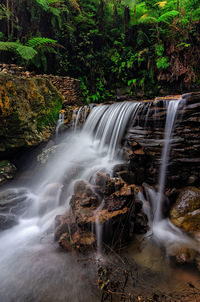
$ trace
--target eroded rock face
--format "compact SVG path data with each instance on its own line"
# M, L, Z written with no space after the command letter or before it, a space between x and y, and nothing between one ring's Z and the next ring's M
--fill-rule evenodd
M142 203L135 197L141 188L134 185L129 185L119 178L112 178L107 174L100 172L96 176L96 181L94 185L89 184L84 181L77 181L74 187L74 194L71 199L70 203L71 207L71 213L63 215L57 217L56 222L56 227L55 238L63 248L69 251L72 247L79 250L83 250L84 245L86 250L94 247L96 243L96 231L97 224L102 230L103 238L103 242L113 246L117 246L131 238L134 232L145 233L147 229L147 217L142 211Z
M183 230L193 234L197 232L200 232L200 189L199 189L195 187L186 187L181 191L175 204L172 208L170 212L171 220L176 226L182 228Z
M48 139L55 127L59 111L62 107L63 98L47 79L35 78L28 78L18 77L0 73L0 158L4 157L4 158L22 148L26 148L37 145L42 142Z

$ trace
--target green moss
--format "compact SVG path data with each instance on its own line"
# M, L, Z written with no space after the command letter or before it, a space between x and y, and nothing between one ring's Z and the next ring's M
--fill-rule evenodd
M62 103L57 98L54 103L54 108L51 110L50 110L43 116L38 119L37 126L38 131L42 131L43 128L47 126L51 126L49 127L55 126L56 122L57 121L59 112L62 108Z

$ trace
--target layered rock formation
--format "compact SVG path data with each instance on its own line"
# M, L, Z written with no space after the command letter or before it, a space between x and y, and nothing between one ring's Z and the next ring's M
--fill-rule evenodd
M59 76L43 74L44 75L37 75L33 72L26 71L23 67L16 66L15 64L8 65L6 64L0 64L0 72L3 72L4 74L8 74L30 78L35 77L46 79L50 81L64 97L64 105L65 109L68 105L77 105L75 106L83 105L84 101L82 96L80 84L80 80L79 80L65 76Z
M125 141L127 142L125 152L129 161L129 169L132 173L132 178L135 177L136 183L141 184L142 182L146 182L150 184L154 184L158 183L159 168L161 161L161 155L164 142L163 140L164 136L165 125L167 110L166 102L170 101L170 98L158 98L153 102L147 102L138 115L138 118L134 121ZM183 184L188 185L200 185L199 181L200 177L200 97L200 93L190 93L182 96L182 98L177 113L177 121L174 131L169 163L167 181L168 186L176 186L181 187ZM174 98L178 100L178 97Z
M75 184L74 193L70 201L71 209L71 213L59 216L56 219L56 227L55 238L64 249L71 250L74 248L83 251L95 246L96 244L98 232L97 228L101 227L103 238L97 239L114 247L118 246L130 239L134 232L146 232L147 228L147 217L142 211L142 203L138 201L136 196L140 189L134 185L127 185L125 182L118 178L110 178L109 174L99 173L98 172L95 185L93 186L83 181L79 181Z

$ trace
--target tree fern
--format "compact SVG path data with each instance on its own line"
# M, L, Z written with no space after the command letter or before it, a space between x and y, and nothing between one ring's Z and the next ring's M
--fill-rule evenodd
M13 52L16 54L18 54L21 58L25 60L29 60L33 59L33 58L37 53L38 52L31 47L25 46L18 42L4 42L0 41L0 51L4 51Z

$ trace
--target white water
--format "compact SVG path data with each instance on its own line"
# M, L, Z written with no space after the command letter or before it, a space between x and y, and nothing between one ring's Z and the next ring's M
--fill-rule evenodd
M158 191L156 191L148 185L144 184L144 188L146 193L147 199L145 199L144 195L140 192L138 197L143 203L143 209L147 216L149 221L150 231L146 234L147 238L151 233L153 238L157 243L161 244L170 252L174 251L181 246L192 248L196 250L200 250L199 249L197 242L188 236L179 229L172 224L169 218L163 218L163 209L165 205L167 199L164 194L166 180L171 148L172 147L173 135L174 129L176 125L177 112L180 107L183 107L183 102L182 98L170 101L164 103L167 108L166 122L165 124L163 145L161 158L161 162L159 174L158 185Z
M87 290L84 297L85 280L80 280L78 271L79 265L74 265L70 255L55 254L55 247L53 242L54 220L56 215L64 213L69 206L69 201L73 191L74 180L71 179L72 171L77 170L76 178L91 182L96 172L103 171L111 174L114 166L121 162L120 155L120 143L130 120L136 118L139 110L146 105L139 103L120 103L110 106L105 105L94 107L80 133L75 126L76 133L67 134L60 144L55 158L50 162L41 174L37 175L25 192L26 200L29 205L24 213L20 216L18 225L0 233L0 301L4 302L41 301L74 301L95 301L94 295ZM156 239L166 245L184 243L191 245L195 244L171 224L168 220L160 218L162 205L157 213L156 223L152 223L152 230ZM102 229L99 222L97 212L96 226L99 254L101 250ZM168 139L167 151L163 154L164 162L161 172L166 175L167 160L170 140ZM169 131L167 138L171 137L175 115L172 115L167 124ZM161 183L163 189L158 191L163 193L165 178ZM154 197L158 203L158 194ZM18 188L14 188L15 192L20 191ZM173 109L170 104L169 113ZM61 192L65 192L63 197Z
M57 122L56 131L55 130L56 134L56 141L59 133L60 126L61 127L64 123L64 113L59 113L59 118Z
M156 208L154 205L155 214L154 221L155 223L161 220L162 218L163 207L164 195L164 191L166 179L167 167L168 169L169 156L171 149L171 143L173 136L173 132L176 121L177 112L179 105L182 100L178 98L178 100L168 102L166 121L164 135L164 145L162 150L161 163L159 176L158 191L158 197L157 204Z
M51 292L51 297L55 296L50 287L54 288L58 282L62 283L58 274L61 274L73 288L73 283L76 288L77 292L82 291L83 282L77 281L78 274L76 265L70 265L63 273L63 267L66 267L65 263L70 261L68 256L67 260L58 261L56 252L55 254L52 249L54 226L54 220L56 215L65 213L69 206L69 201L73 191L74 180L71 180L71 175L75 168L78 171L75 179L80 179L91 182L96 172L103 171L111 174L113 166L120 162L120 158L114 155L118 152L119 141L123 136L130 117L136 113L138 107L138 103L123 103L109 107L105 106L94 108L81 132L72 133L67 135L61 142L56 155L52 161L48 163L41 175L37 174L30 185L25 191L25 199L29 204L24 212L19 218L19 224L12 228L0 233L0 301L4 302L39 301L45 301L45 293ZM57 291L57 297L47 299L47 301L86 301L86 299L76 298L76 294L71 300L65 298L66 293L62 288L63 292L59 295L59 291ZM87 293L87 297L88 301L96 301L89 296L93 296ZM101 242L100 234L99 235L98 245L100 249ZM14 188L15 194L19 189L19 195L21 188ZM63 188L65 193L63 198L61 198ZM74 291L67 285L68 290ZM75 277L73 270L77 272ZM99 133L103 133L102 138ZM56 272L55 276L50 276ZM69 292L67 297L71 297ZM98 117L94 119L94 115ZM57 125L57 133L59 129Z

